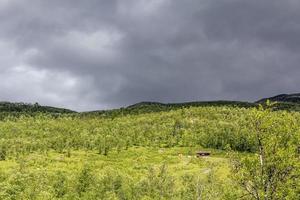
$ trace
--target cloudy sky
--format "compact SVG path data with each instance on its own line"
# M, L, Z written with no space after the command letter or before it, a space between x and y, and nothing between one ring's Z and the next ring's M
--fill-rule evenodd
M252 101L264 97L281 93L300 92L300 0L294 0L0 0L0 101L30 102L81 110L103 109L122 106L142 101L180 102L186 101L228 99Z

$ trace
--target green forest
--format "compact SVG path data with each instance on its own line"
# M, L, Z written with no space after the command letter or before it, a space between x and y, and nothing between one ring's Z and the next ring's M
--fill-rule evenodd
M270 103L264 106L247 104L235 106L205 103L205 105L181 105L173 106L145 104L107 112L77 113L67 110L54 114L50 112L34 112L28 111L17 114L6 110L1 114L0 129L0 199L7 200L81 199L156 200L181 199L188 200L249 199L262 200L285 199L291 200L300 199L300 113L282 109L277 109ZM209 152L210 156L196 157L198 151ZM39 105L31 105L30 109L39 108ZM155 106L154 112L147 112Z

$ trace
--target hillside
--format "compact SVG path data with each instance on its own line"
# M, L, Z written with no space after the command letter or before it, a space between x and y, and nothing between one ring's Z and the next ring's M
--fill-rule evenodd
M297 150L299 143L300 113L294 112L274 112L253 108L245 109L234 105L226 106L213 106L201 103L201 106L135 115L122 115L112 119L101 116L83 117L77 114L72 117L62 114L60 118L45 114L0 121L0 131L1 135L0 146L0 198L9 200L16 199L114 199L130 200L151 199L155 200L208 199L220 200L229 199L238 199L246 194L247 189L238 183L254 182L257 187L251 190L259 190L263 199L265 185L279 185L275 192L276 196L284 195L285 199L298 199L296 195L300 191L299 178L299 157ZM184 105L166 105L158 103L143 103L126 108L139 110L143 107L151 106L176 108ZM261 167L258 155L263 144L264 153L268 164ZM274 178L265 184L260 184L265 172ZM203 157L195 156L198 151L210 152L211 156ZM258 143L262 137L263 143Z
M300 112L300 93L296 93L292 94L282 94L266 98L261 99L254 103L259 104L263 104L268 100L270 100L272 102L277 102L276 109L274 110L281 110L296 111Z
M12 113L33 113L37 112L50 113L74 113L74 111L67 109L63 108L59 108L47 106L42 106L37 103L36 104L20 103L2 102L0 102L0 112L3 113L7 112Z
M257 105L258 104L248 102L230 101L202 101L204 102L198 101L200 102L195 102L175 103L171 103L149 102L142 102L128 106L129 107L123 107L118 109L106 110L93 111L89 112L84 112L80 114L83 116L103 116L112 117L126 115L132 115L139 114L152 113L166 111L176 110L184 108L203 107L222 107L222 106L234 108L247 108L256 107Z
M264 98L258 101L257 102L257 103L261 103L266 101L267 100L280 102L284 102L295 103L300 104L300 93L295 93L293 94L282 94L267 98Z
M185 199L213 199L217 200L238 199L250 190L243 183L253 182L255 186L251 191L261 191L261 199L270 192L265 190L267 185L278 186L273 194L296 200L300 190L299 180L300 166L299 167L300 112L271 111L283 109L288 110L299 103L281 102L271 109L259 108L256 103L229 101L213 101L211 102L192 102L167 104L155 102L143 102L119 109L79 113L64 109L28 104L2 103L1 111L5 114L4 120L0 120L0 199L84 199L119 199L130 200L151 199L155 200L170 199L178 200ZM267 165L262 165L258 155L264 155ZM263 183L266 172L273 179ZM207 157L196 156L200 152L210 153ZM246 199L253 199L248 195Z
M176 110L184 108L203 107L217 107L240 108L251 108L258 107L259 104L265 105L268 98L255 102L228 101L206 101L178 103L171 103L149 102L142 102L128 106L129 107L124 107L117 109L105 110L93 111L80 113L80 115L85 116L96 116L113 117L125 115L132 115L139 114L152 113L166 111ZM300 112L300 104L296 103L279 101L273 106L272 110L278 110L295 111ZM275 101L274 99L270 101Z
M300 111L300 93L296 94L282 94L271 97L261 99L255 102L229 101L224 100L216 101L197 101L193 102L173 103L147 102L142 102L131 105L130 106L107 110L100 110L77 113L77 112L64 108L59 108L47 106L42 106L38 104L0 102L0 110L1 116L12 115L17 116L21 114L45 113L56 114L73 114L83 116L94 116L113 117L125 115L130 115L150 113L175 110L184 108L203 107L218 107L245 108L252 108L256 107L260 104L265 104L268 99L273 102L277 102L277 104L273 106L273 110Z

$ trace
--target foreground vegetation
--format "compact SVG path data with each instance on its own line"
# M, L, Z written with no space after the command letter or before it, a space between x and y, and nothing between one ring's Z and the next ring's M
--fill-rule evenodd
M272 109L219 106L206 106L200 107L180 108L173 110L149 113L121 114L110 117L94 114L90 115L66 114L57 116L42 114L31 116L6 117L0 124L0 199L265 199L299 199L300 195L299 177L300 173L299 159L300 133L300 114L295 112L279 111L272 111ZM212 152L212 156L205 158L197 158L194 153L199 150L208 150Z
M2 182L0 190L0 195L1 199L196 199L199 197L206 199L223 199L223 197L229 199L235 195L230 192L234 188L227 184L232 181L227 177L229 173L229 167L228 160L219 155L208 158L195 158L193 153L187 148L156 149L152 148L131 148L120 153L112 152L107 156L103 156L93 151L72 151L71 155L52 152L45 154L41 154L35 153L24 157L20 160L1 161L1 178Z

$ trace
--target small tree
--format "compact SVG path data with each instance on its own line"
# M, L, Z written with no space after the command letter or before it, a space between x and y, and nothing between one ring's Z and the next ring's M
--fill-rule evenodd
M6 146L2 146L1 144L0 149L0 161L2 161L6 160L7 154L7 147Z
M146 178L140 182L135 190L138 191L139 199L143 199L147 198L152 199L173 199L175 192L175 182L173 177L169 175L168 170L167 172L167 167L164 163L159 169L160 170L155 170L154 168L150 168L149 170Z
M270 108L271 104L268 102L267 104L269 108L264 109L261 105L259 109L253 109L254 118L253 121L253 135L257 146L255 154L251 154L239 156L239 158L233 160L234 168L233 168L235 179L246 193L243 197L252 199L261 200L286 199L298 199L297 195L295 191L299 191L297 184L299 180L299 155L297 151L297 144L299 144L299 137L296 135L300 132L295 128L296 121L284 112L272 112Z
M88 191L89 187L94 183L94 177L92 173L90 168L86 166L84 166L82 170L80 172L77 178L76 192L78 193L79 197L82 197L84 193Z
M68 192L67 183L67 178L65 174L63 172L59 171L56 175L54 185L53 183L53 188L55 195L56 198L61 198Z

